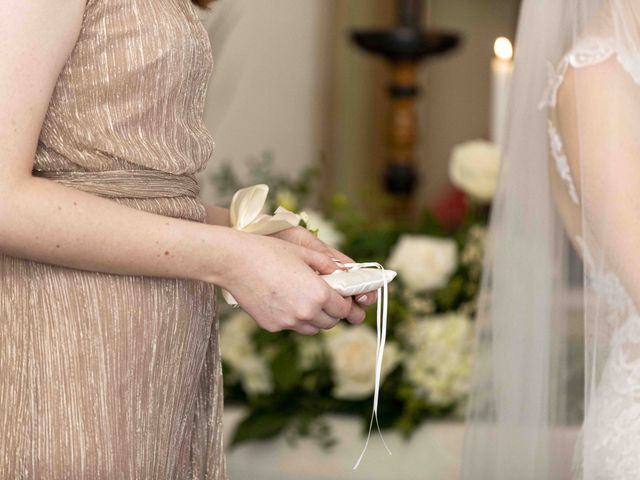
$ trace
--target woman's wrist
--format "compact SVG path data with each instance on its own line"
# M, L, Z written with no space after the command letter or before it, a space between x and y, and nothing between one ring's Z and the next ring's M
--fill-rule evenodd
M246 255L246 238L247 234L228 227L216 225L210 225L211 233L203 243L204 251L201 251L199 266L199 272L195 275L196 279L217 285L224 288L228 286L230 279L230 273L236 269L243 256Z

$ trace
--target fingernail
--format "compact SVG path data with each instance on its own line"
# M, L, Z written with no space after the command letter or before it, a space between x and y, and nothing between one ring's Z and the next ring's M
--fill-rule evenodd
M367 295L364 295L360 297L357 301L360 303L366 302L367 298L368 298Z
M347 269L344 264L344 263L339 260L335 258L331 258L334 263L336 264L339 269L345 270Z

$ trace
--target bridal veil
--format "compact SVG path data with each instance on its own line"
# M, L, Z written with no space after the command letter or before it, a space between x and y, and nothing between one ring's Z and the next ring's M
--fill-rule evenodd
M520 14L510 108L499 185L492 213L478 315L474 382L469 405L462 471L463 480L616 480L640 478L640 301L640 0L524 0Z

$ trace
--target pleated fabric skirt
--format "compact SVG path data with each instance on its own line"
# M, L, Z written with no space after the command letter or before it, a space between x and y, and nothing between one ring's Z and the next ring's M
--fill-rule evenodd
M227 479L222 436L223 393L214 285L192 280L106 274L66 268L0 255L0 479ZM162 198L153 195L154 188L167 192L161 183L145 190L135 185L106 195L102 189L106 183L66 177L57 181L112 198L128 206L164 215L204 222L204 208L189 188L176 187Z

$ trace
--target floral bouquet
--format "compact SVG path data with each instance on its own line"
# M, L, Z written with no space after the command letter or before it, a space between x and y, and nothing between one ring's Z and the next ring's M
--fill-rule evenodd
M392 428L408 436L426 419L441 417L462 417L469 386L472 362L473 323L480 280L489 204L495 188L499 158L497 148L488 142L475 141L454 148L450 165L451 182L466 194L465 214L455 226L443 226L434 212L424 211L417 222L371 219L352 208L342 194L335 194L323 212L314 208L313 168L293 179L275 174L270 157L251 163L251 183L265 183L271 186L270 213L280 206L292 211L305 211L305 225L325 242L357 260L376 261L397 272L399 277L390 285L387 340L383 362L378 417L381 428ZM313 336L304 336L288 331L272 333L262 330L243 310L225 309L221 314L220 340L224 375L226 405L239 404L246 407L247 414L238 425L231 441L232 445L283 434L293 443L301 436L311 437L327 448L336 442L322 416L329 413L359 416L368 429L374 383L376 349L375 306L362 325L342 324ZM212 179L221 195L228 196L244 186L231 166L225 165Z

